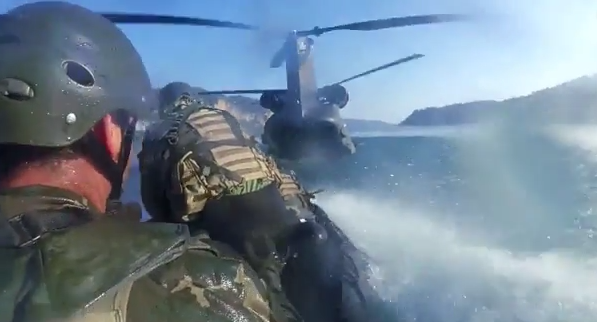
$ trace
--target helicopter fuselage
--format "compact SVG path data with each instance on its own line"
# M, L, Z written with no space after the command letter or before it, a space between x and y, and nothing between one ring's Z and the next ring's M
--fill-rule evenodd
M270 110L273 114L266 122L262 138L262 142L267 145L268 151L278 158L294 160L308 159L333 160L355 153L356 149L341 115L341 111L347 104L349 100L348 92L342 84L397 65L424 57L420 54L414 54L377 67L323 87L318 87L315 76L313 61L313 46L314 42L311 38L301 36L296 31L289 34L282 48L275 54L270 63L270 67L277 68L285 64L287 80L287 89L251 90L237 90L204 92L203 95L216 94L256 94L261 93L260 104L263 108Z
M332 160L350 155L356 152L355 146L348 132L344 121L340 118L329 117L330 115L321 114L316 117L305 117L298 119L289 119L282 113L274 113L265 123L262 141L268 148L268 152L279 158L295 161L305 159L315 159Z
M314 70L312 53L313 47L313 40L308 37L300 37L292 32L288 37L283 48L286 67L288 89L284 91L265 92L260 99L260 104L274 113L268 120L264 128L263 142L269 146L271 153L279 157L294 160L316 157L326 159L335 159L355 153L355 148L339 110L348 103L348 95L344 87L340 85L326 86L320 89L317 85ZM280 65L272 62L272 68Z

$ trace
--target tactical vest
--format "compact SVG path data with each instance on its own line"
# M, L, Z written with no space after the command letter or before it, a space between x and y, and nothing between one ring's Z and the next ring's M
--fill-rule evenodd
M126 322L130 291L133 283L154 269L177 258L184 250L184 241L189 236L186 227L173 224L141 223L112 216L92 220L85 206L76 204L64 205L65 200L56 200L58 209L43 209L18 215L0 224L0 259L7 275L0 278L8 278L10 283L2 282L3 287L0 297L3 308L0 313L0 321L40 322Z
M264 156L259 152L251 141L242 132L240 124L236 118L226 111L212 108L201 108L192 113L186 122L197 131L201 139L201 143L208 149L214 162L220 166L239 175L243 181L257 180L261 179L274 180L273 174Z
M303 191L295 177L291 174L280 172L280 177L279 190L284 199L287 200L302 194Z
M171 174L170 182L176 183L172 188L178 200L172 204L183 205L183 209L174 210L186 221L193 220L188 216L202 210L207 200L218 198L224 195L237 195L249 193L260 189L276 181L276 171L269 162L267 157L260 152L253 141L245 136L237 119L226 111L214 108L190 106L175 115L171 115L171 126L164 138L172 146L176 146L175 151L182 154L174 157L178 162Z

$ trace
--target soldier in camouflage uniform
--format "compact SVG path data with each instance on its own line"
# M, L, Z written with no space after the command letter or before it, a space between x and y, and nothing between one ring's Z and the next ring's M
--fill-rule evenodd
M145 134L139 158L141 174L141 192L144 203L153 220L181 223L189 223L192 233L209 233L210 237L229 246L246 259L264 282L268 292L267 300L273 312L290 320L301 320L292 305L287 302L279 281L289 246L293 239L308 235L308 229L293 212L288 211L278 189L277 179L279 175L275 166L242 131L238 120L227 111L202 105L192 94L192 88L186 83L175 82L167 85L160 92L160 122L151 126Z
M142 174L142 194L147 208L156 221L187 222L194 234L206 231L215 239L230 245L247 260L263 280L268 291L267 299L273 316L288 320L300 320L315 322L335 322L386 321L380 316L379 298L367 281L367 259L332 221L322 209L312 202L313 196L300 185L293 172L281 171L273 160L263 155L241 130L237 121L228 112L202 106L194 99L191 86L184 83L171 83L161 91L161 121L146 133L139 158Z
M287 320L275 318L260 293L266 292L258 279L241 258L228 255L227 249L205 237L189 238L188 226L168 223L142 223L130 214L136 207L120 207L115 202L107 214L108 200L118 200L126 174L135 124L135 110L150 108L152 91L149 79L140 57L126 36L108 20L79 6L61 2L39 2L18 7L0 16L0 90L0 213L2 217L0 224L0 322L87 321L91 322L236 321L266 322Z

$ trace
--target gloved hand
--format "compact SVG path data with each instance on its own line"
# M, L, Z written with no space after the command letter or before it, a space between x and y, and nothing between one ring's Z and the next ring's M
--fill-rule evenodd
M301 223L293 227L288 231L286 233L283 239L288 246L292 253L295 252L291 249L295 246L306 241L315 243L316 244L320 244L326 241L328 237L327 232L324 227L315 221L315 218L310 218L308 219L300 219Z
M287 240L290 246L307 241L312 242L316 244L320 244L326 241L328 236L325 228L317 222L314 212L314 205L312 201L314 198L314 194L321 192L323 190L319 190L314 192L306 192L301 188L302 194L292 197L286 199L286 206L289 212L298 218L301 224L294 227L289 231L287 233Z

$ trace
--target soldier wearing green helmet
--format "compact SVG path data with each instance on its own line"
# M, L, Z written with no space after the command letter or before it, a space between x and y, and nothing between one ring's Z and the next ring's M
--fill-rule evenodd
M159 113L160 119L165 119L167 115L192 104L197 101L196 95L193 95L193 89L188 83L180 82L171 82L159 90Z
M277 249L291 248L294 239L309 235L301 233L308 229L294 212L288 210L278 189L278 170L275 162L262 153L243 131L237 119L228 111L203 105L196 97L191 86L182 82L172 82L159 91L159 112L161 120L148 128L144 136L142 149L138 156L141 175L141 197L153 221L188 224L192 236L207 233L215 240L229 246L255 270L265 287L265 298L278 321L301 321L300 317L283 292L280 280L287 254L280 254Z
M187 223L192 235L207 232L213 239L230 246L248 262L265 284L267 302L278 321L388 321L381 301L367 281L368 260L329 218L323 209L314 203L314 196L302 187L294 173L280 168L272 159L265 156L241 130L237 120L226 111L204 106L194 97L192 87L185 83L174 81L160 90L160 121L154 124L146 133L139 158L142 196L146 208L153 220L177 223ZM263 179L266 185L254 184Z
M262 296L263 286L254 272L223 245L214 242L205 236L190 237L186 225L163 223L144 223L131 219L134 207L118 207L107 210L109 201L119 199L127 173L136 119L135 111L152 107L152 91L150 81L141 58L127 37L112 23L101 16L81 7L63 2L49 1L22 5L0 16L0 151L2 158L0 169L0 258L2 265L0 280L0 321L26 322L63 321L151 322L172 321L245 321L256 322L289 321L276 315Z

